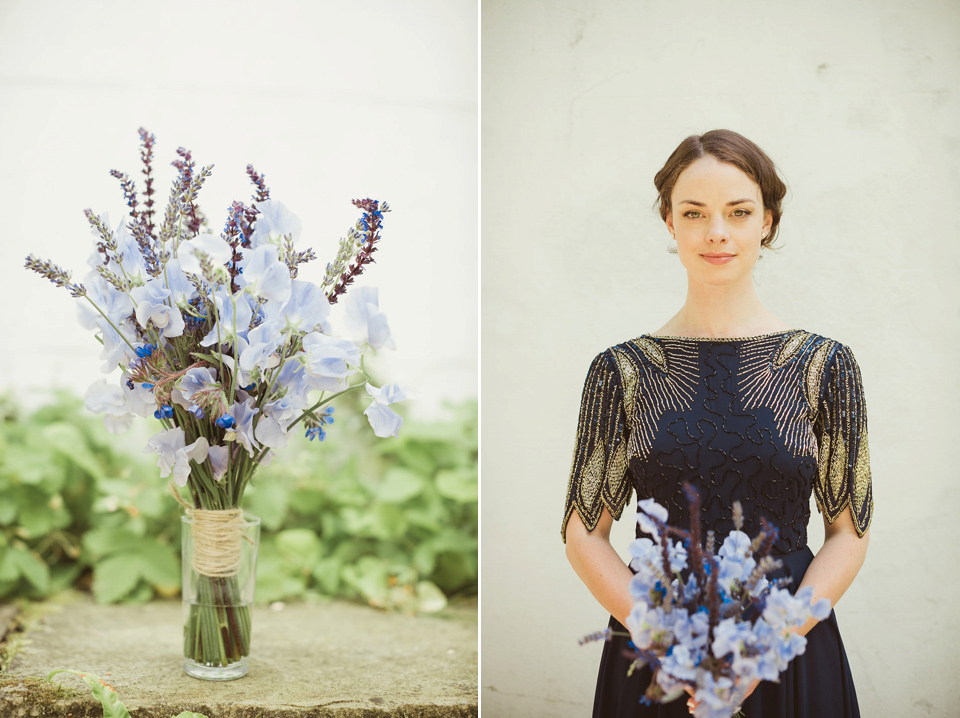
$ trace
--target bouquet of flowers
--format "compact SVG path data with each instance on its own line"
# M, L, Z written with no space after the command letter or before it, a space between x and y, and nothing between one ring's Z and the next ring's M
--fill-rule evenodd
M325 406L343 392L364 389L372 400L365 413L377 437L396 436L403 421L388 405L406 398L397 385L373 386L364 370L365 353L394 346L375 288L356 288L345 297L339 321L334 322L330 311L374 257L387 204L370 199L353 200L362 215L341 244L320 285L298 279L298 267L316 258L314 251L296 249L302 223L282 204L272 198L263 176L246 166L254 188L251 203L232 202L222 232L211 232L196 199L213 166L198 167L187 149L177 149L176 176L161 220L154 211L153 135L140 128L143 195L128 175L114 170L129 208L129 218L112 229L107 217L85 210L97 242L84 283L73 283L70 272L30 254L25 266L70 292L79 304L80 322L102 342L102 372L119 371L118 381L97 381L86 394L86 407L104 415L105 426L115 434L128 428L134 416L154 417L162 428L149 440L147 450L157 453L162 474L189 493L188 514L225 524L243 521L240 507L244 490L259 465L287 443L289 431L304 431L307 437L323 440L334 408ZM238 591L235 569L223 566L207 573L207 607L216 613L191 633L188 625L187 655L206 665L226 665L249 652L249 608L231 609L231 593ZM230 631L200 630L205 622ZM220 536L219 546L240 541Z
M734 530L726 537L715 556L715 536L708 531L705 544L701 543L699 498L690 484L683 485L690 505L691 527L689 532L667 525L668 510L651 499L639 501L637 519L640 529L653 538L638 538L630 545L631 567L635 572L629 588L635 603L627 622L635 658L631 671L648 664L654 675L643 699L647 702L668 702L690 693L696 705L692 714L698 718L729 718L737 711L754 680L776 681L791 660L805 650L806 638L791 630L804 625L811 616L821 621L831 613L830 601L824 598L812 603L813 587L804 587L793 594L784 586L790 578L769 580L766 575L783 565L770 554L778 531L761 517L761 533L753 540L742 531L743 517L740 503L733 504Z

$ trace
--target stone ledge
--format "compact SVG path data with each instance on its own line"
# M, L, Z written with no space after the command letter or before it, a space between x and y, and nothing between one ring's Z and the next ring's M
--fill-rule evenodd
M411 617L341 602L317 605L289 604L281 611L255 607L249 675L223 684L189 678L181 668L182 609L179 601L154 602L142 605L100 606L83 596L57 607L24 633L9 668L0 675L0 716L100 718L103 710L79 678L63 674L53 678L60 688L39 682L53 669L70 668L97 674L114 687L134 718L170 718L187 709L215 718L310 718L465 717L478 715L477 607L453 608L434 616Z

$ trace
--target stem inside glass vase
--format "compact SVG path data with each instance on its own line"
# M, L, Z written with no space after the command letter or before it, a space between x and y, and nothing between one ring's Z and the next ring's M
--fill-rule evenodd
M260 521L257 517L241 516L239 512L193 510L182 518L183 532L184 669L190 676L211 680L230 680L246 674L251 640L251 609L254 597L255 571Z

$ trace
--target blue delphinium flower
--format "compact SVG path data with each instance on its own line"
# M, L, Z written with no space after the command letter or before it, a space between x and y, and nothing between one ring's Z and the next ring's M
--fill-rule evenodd
M326 431L322 425L329 425L334 423L334 419L332 415L334 412L334 407L327 407L317 416L320 422L319 426L307 428L305 434L309 440L318 439L323 442L326 436Z

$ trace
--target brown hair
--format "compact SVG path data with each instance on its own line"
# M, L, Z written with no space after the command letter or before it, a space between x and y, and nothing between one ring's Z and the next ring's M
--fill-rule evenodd
M764 208L772 213L772 224L770 232L760 243L765 247L771 246L776 236L781 216L781 202L786 193L786 186L779 176L776 167L770 158L754 143L736 132L721 129L710 131L702 135L692 135L683 140L670 156L662 168L655 176L654 183L659 195L656 204L662 219L666 219L671 210L670 198L678 177L688 166L707 154L739 168L760 187Z

